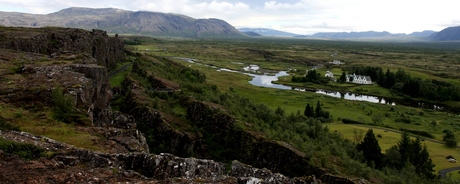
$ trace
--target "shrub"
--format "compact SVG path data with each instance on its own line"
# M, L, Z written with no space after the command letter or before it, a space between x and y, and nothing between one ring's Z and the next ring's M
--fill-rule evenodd
M73 105L72 98L63 94L63 92L62 88L55 88L52 92L52 98L54 103L53 112L53 118L60 121L67 123L69 123L71 120L72 113L73 109Z
M44 151L45 150L41 148L29 143L19 143L0 138L0 150L4 150L4 154L9 155L13 154L25 159L35 159L39 158L43 155Z
M360 122L355 120L347 119L342 119L342 122L345 124L364 124Z
M435 136L430 133L425 131L416 130L401 128L399 130L408 132L413 134L418 135L429 138L434 139L435 139Z
M0 117L0 130L3 131L10 131L8 130L20 131L19 127L12 125L6 122L6 120L4 120L4 119Z

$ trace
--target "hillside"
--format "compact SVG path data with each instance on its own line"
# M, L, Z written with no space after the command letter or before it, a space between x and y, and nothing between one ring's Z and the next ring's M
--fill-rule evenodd
M39 15L19 13L0 12L0 25L7 26L35 27L56 26L60 27L81 28L89 30L94 29L103 29L110 33L123 34L137 34L153 36L167 36L190 37L238 37L244 35L225 21L217 19L196 19L183 15L141 11L136 12L110 8L95 9L87 8L68 8L57 12L44 15Z
M456 41L460 40L460 26L456 27L451 27L444 29L441 31L430 36L431 39L435 41Z

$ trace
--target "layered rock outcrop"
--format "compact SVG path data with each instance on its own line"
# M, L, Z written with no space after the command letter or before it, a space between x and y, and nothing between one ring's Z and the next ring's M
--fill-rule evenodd
M70 96L73 101L73 111L82 117L71 123L91 125L96 127L85 127L81 130L100 135L105 138L99 140L99 144L107 144L112 146L105 148L109 151L150 153L143 134L136 129L136 124L133 117L117 112L113 112L109 104L112 97L107 68L119 62L124 60L124 47L123 42L120 38L110 37L103 31L98 30L88 31L79 29L53 28L32 29L28 28L3 28L0 32L0 74L1 78L0 83L0 102L14 105L20 107L27 107L40 110L43 106L53 106L52 91L57 88L62 88L65 96Z
M0 42L0 48L26 52L38 53L50 56L58 55L62 53L71 54L87 54L95 59L97 64L109 68L114 68L117 62L125 61L124 54L124 42L120 39L116 37L109 37L105 31L99 30L85 31L87 30L68 28L56 28L52 27L42 28L8 28L4 27L0 32L0 36L2 39Z
M57 183L67 182L74 183L96 182L101 183L126 182L159 183L284 183L288 184L293 183L321 183L313 177L297 178L289 178L278 173L273 173L266 169L258 169L248 165L243 164L234 160L230 166L211 160L191 158L182 158L169 154L150 155L143 153L119 153L115 154L103 153L80 149L42 136L36 136L22 132L0 132L0 137L21 142L31 143L40 146L46 150L56 152L51 156L34 161L24 161L4 154L0 154L0 178L2 182ZM48 173L46 175L40 174L44 172Z

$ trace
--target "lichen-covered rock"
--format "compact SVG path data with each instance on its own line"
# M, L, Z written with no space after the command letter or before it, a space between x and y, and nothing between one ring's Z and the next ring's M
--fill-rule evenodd
M255 168L251 166L247 165L235 160L232 163L232 167L231 171L229 175L231 176L238 177L241 182L250 183L278 183L289 184L293 183L302 184L311 184L322 183L313 176L301 178L290 178L278 173L273 173L269 170L265 168L261 169Z

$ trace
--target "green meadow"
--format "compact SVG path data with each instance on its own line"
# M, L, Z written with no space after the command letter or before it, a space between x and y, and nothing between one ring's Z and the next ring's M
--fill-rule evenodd
M276 83L307 88L333 90L345 92L352 92L389 98L402 99L408 98L375 84L371 85L342 84L330 82L326 85L307 83L292 83L290 79L293 75L305 75L305 71L318 66L317 71L323 75L328 71L332 71L337 77L350 66L375 66L395 72L399 69L403 69L413 77L418 77L425 81L434 79L460 85L460 57L457 53L460 48L459 44L443 43L381 43L290 39L251 39L229 40L151 40L144 38L141 45L129 46L133 51L151 55L169 58L206 74L207 78L207 83L215 85L223 92L234 93L247 98L255 102L265 104L272 109L281 108L288 114L303 114L306 104L314 105L319 101L323 109L330 112L334 123L324 124L329 127L331 131L337 131L345 138L352 138L354 129L367 131L368 127L342 124L342 119L349 119L357 121L367 126L372 126L376 135L382 135L378 140L383 151L396 144L400 138L400 134L388 130L400 131L401 128L426 132L434 136L436 140L441 141L445 130L452 130L458 139L460 135L460 116L452 113L399 105L393 105L347 100L314 93L291 90L285 90L254 86L247 82L253 78L245 74L221 71L217 68L224 68L241 71L243 67L254 64L267 71L287 71L292 75L280 78ZM448 154L460 159L459 148L449 148L443 144L426 141L422 142L427 145L431 157L436 166L435 171L459 165L447 162L445 158ZM460 102L454 101L435 102L456 108L460 107ZM328 63L335 59L343 61L345 65L333 65ZM191 63L184 59L178 58L191 58L197 63ZM450 175L456 178L460 176L456 171ZM400 122L401 118L410 121Z

